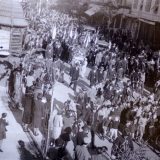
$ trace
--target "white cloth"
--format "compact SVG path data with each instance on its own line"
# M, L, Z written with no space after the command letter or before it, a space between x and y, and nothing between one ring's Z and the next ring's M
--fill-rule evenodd
M63 117L60 115L55 115L55 117L53 119L53 123L52 136L53 139L58 139L61 134L62 129L63 125Z

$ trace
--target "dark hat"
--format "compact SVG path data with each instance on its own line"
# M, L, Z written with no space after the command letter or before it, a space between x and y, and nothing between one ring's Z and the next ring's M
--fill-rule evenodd
M7 115L7 113L2 113L2 117L5 118Z
M20 140L19 139L18 144L21 146L19 147L24 147L25 145L24 141Z

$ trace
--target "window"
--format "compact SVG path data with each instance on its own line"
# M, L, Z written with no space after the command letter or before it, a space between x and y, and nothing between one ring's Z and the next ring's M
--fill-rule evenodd
M138 0L134 0L133 7L135 9L137 9L138 5Z
M158 12L159 8L160 0L156 0L155 3L155 5L153 7L153 11L156 15Z
M144 1L145 0L141 0L140 5L140 10L142 10L143 9Z
M152 1L153 0L146 0L146 4L145 9L146 12L150 12Z

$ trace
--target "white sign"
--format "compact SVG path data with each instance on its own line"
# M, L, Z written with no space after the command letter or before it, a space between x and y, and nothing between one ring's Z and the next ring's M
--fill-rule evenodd
M8 51L9 50L10 38L10 31L0 30L0 51L3 50L7 51L6 50Z

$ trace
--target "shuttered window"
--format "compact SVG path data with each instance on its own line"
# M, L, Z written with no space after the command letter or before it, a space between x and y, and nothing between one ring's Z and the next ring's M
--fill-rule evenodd
M150 12L152 1L153 0L146 0L146 4L145 9L146 12Z

